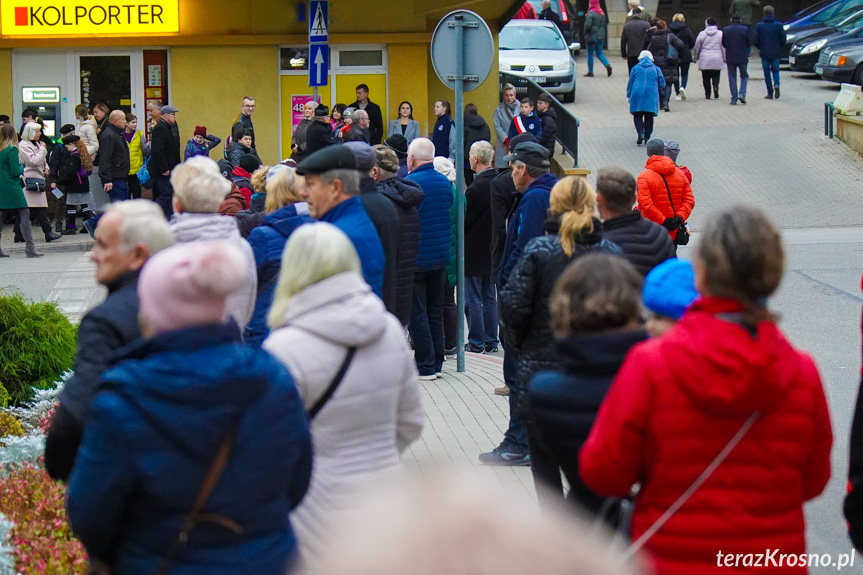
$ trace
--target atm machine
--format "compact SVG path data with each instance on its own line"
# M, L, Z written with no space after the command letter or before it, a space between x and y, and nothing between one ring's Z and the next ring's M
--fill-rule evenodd
M60 100L60 87L22 87L22 97L23 109L30 108L37 110L39 116L43 121L45 135L53 139L57 137L59 128L61 125Z

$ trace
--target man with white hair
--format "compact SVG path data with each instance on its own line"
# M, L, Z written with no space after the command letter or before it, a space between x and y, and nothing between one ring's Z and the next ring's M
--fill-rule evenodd
M220 205L231 191L231 183L222 176L217 164L208 157L197 156L175 167L169 179L174 191L172 204L175 215L170 224L179 242L227 240L243 253L245 266L236 272L245 276L244 286L229 296L227 302L227 316L235 320L242 331L252 317L257 291L257 272L253 253L250 245L240 234L235 217L219 214Z
M640 11L642 19L646 22L649 22L652 17L652 15L640 4L640 0L628 0L629 11L624 22L629 22L637 14L633 11L637 8Z
M350 116L352 123L351 128L343 135L343 142L356 141L361 141L367 144L371 142L370 130L370 119L369 114L365 111L357 108Z
M141 336L138 320L138 303L137 286L139 273L147 260L159 251L175 243L175 238L159 207L150 201L138 199L111 204L98 222L96 242L90 254L90 260L96 263L96 280L109 291L106 300L88 312L82 319L77 332L77 349L72 376L67 381L59 397L59 403L46 440L45 465L52 478L66 480L74 464L92 398L96 393L102 373L112 365L117 351Z
M541 7L541 11L538 18L553 22L561 33L563 33L563 26L560 18L551 7L552 0L542 0Z
M410 144L408 150L408 179L420 185L426 197L417 207L420 219L420 241L415 273L412 308L409 324L409 329L420 380L432 381L441 376L444 354L444 292L447 281L447 267L450 257L450 237L451 229L450 212L454 198L449 180L434 169L434 144L428 138L416 138Z

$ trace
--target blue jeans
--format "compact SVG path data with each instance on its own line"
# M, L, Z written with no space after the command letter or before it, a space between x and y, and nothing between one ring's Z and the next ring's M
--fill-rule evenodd
M604 56L603 51L604 41L598 41L595 43L587 43L587 53L588 71L592 74L594 66L594 52L596 52L596 56L605 67L609 66L609 60Z
M749 77L747 69L748 65L745 63L743 64L727 64L731 97L731 101L735 103L738 99L738 96L745 98L746 94L748 79ZM739 93L738 91L737 76L739 70L740 82Z
M420 375L432 375L441 371L444 359L444 329L443 324L444 292L447 281L446 268L436 270L415 272L414 279L412 309L409 324L409 332L414 349L417 368Z
M157 175L153 177L153 201L157 203L162 209L166 219L170 220L173 213L173 207L172 202L174 194L174 190L170 180L170 176Z
M768 59L762 58L762 66L767 90L767 94L772 96L774 92L774 85L780 88L780 76L779 72L780 62L780 58L772 59Z
M504 382L510 387L509 401L510 411L510 418L508 428L505 433L501 447L505 446L516 451L525 453L529 451L528 437L524 415L524 410L516 404L519 393L517 379L518 354L516 349L504 343L505 353L503 367Z
M112 180L112 189L107 192L111 203L127 200L129 199L129 190L127 181L123 180Z
M465 278L465 309L469 331L468 336L469 343L477 347L493 346L498 344L498 317L495 285L490 276L469 276Z

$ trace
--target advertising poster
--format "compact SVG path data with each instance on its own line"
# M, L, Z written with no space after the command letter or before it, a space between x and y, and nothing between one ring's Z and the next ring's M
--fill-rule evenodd
M298 125L303 118L303 109L306 103L314 100L313 95L291 95L291 134L293 135ZM317 103L321 103L321 97L318 95Z

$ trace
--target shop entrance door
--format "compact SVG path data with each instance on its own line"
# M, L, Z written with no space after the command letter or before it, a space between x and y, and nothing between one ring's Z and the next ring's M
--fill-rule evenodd
M133 101L132 94L132 73L131 56L127 54L121 55L79 55L80 85L80 102L92 109L96 104L104 103L112 110L119 109L131 114Z

